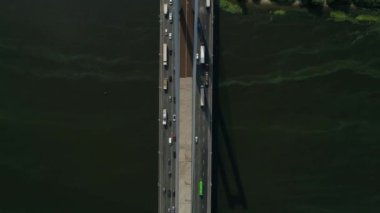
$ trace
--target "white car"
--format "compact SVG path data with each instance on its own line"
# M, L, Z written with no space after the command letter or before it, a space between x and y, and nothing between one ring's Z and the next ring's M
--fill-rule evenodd
M169 137L168 141L169 145L172 145L172 137Z
M196 60L199 60L199 53L196 53Z
M169 4L172 5L173 4L173 0L169 0Z
M170 41L172 38L172 33L168 33L170 34L168 36Z
M163 114L162 123L165 127L167 124L167 113L166 109L163 109Z
M168 36L168 29L166 27L164 31L166 36L167 34Z
M171 24L173 19L172 13L171 11L169 14L169 20Z
M199 137L195 136L195 143L198 143L198 138Z
M176 114L173 114L172 119L174 123L176 120Z

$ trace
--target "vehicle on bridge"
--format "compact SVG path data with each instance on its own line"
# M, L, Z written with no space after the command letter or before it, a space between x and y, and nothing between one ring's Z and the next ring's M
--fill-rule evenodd
M206 8L209 9L211 5L211 0L206 0Z
M162 123L165 127L167 124L167 110L165 109L163 109L163 116Z
M168 4L166 3L164 4L163 5L163 11L165 16L168 15Z
M205 46L202 44L200 47L200 63L203 64L205 63Z
M173 17L172 12L169 12L169 20L171 24L173 20Z
M166 77L163 81L163 89L166 93L168 89L168 80Z
M167 52L168 48L166 43L164 43L163 46L163 57L162 55L163 61L163 65L166 67L168 64L168 57Z
M203 182L201 179L199 182L199 196L202 197L203 197L204 193L203 188Z
M200 107L204 107L204 100L205 96L204 91L204 87L202 84L200 87Z
M207 70L205 73L205 80L204 78L205 82L204 83L206 87L208 86L209 82L209 76Z
M169 137L168 140L168 144L171 145L172 145L172 137Z

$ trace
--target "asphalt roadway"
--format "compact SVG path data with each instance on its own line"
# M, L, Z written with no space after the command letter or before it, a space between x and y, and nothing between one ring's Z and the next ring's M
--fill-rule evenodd
M213 9L206 10L205 5L206 0L174 0L171 6L168 0L160 0L160 33L159 106L159 178L158 182L159 212L176 212L168 209L176 209L178 201L175 191L179 189L176 180L178 176L177 170L178 166L176 155L178 151L178 146L173 137L178 138L178 122L173 122L173 114L177 114L178 110L178 104L174 102L173 98L179 95L179 77L193 77L193 142L196 135L198 138L198 143L192 145L193 157L192 179L193 187L192 193L193 201L192 212L196 213L201 212L211 212L211 174L212 110L212 57L213 41L212 37L213 15ZM202 109L200 106L200 85L204 85L204 80L205 66L199 64L195 58L195 53L199 53L200 43L206 44L206 63L208 63L209 81L209 86L205 88L205 105ZM163 43L167 43L168 47L168 66L164 67L162 63L163 59ZM173 22L169 21L169 17L164 15L163 10L163 4L168 3L168 9L173 15ZM201 179L204 184L204 195L199 197L199 182ZM163 126L163 109L167 109L167 125ZM168 81L168 91L163 91L163 82L166 77ZM165 32L165 28L169 33L173 33L171 40ZM172 144L168 144L169 137L172 137ZM175 70L176 66L180 68L177 72ZM168 100L170 95L173 101ZM192 10L194 4L196 10ZM172 76L172 82L168 80Z
M195 5L197 9L195 12L195 17L198 17L195 23L194 29L196 33L194 37L194 41L196 53L199 53L201 44L204 44L206 49L205 58L205 62L208 66L203 65L198 61L196 66L194 68L194 79L195 85L193 89L195 93L193 97L194 103L194 137L198 137L198 142L193 144L193 213L211 213L211 171L212 139L212 90L213 84L212 77L213 65L212 60L213 56L213 5L209 8L206 8L206 0L196 0ZM204 107L199 106L201 97L200 93L202 84L204 87ZM203 183L203 196L200 197L199 186L201 180ZM205 83L205 72L208 72L209 78L207 87Z
M176 104L174 100L176 93L176 82L174 66L174 37L173 30L174 32L173 21L169 21L169 15L164 15L163 8L164 3L167 3L169 12L175 13L174 5L170 5L169 0L160 0L160 13L159 17L160 23L160 54L159 84L159 153L159 178L158 182L159 212L168 212L168 209L175 206L176 172L176 159L175 161L176 143L174 139L177 131L176 122L173 118L173 115L176 114ZM166 43L168 48L168 66L163 66L163 44ZM163 126L163 109L167 109L167 125ZM163 86L165 77L167 79L168 85L168 89L164 91ZM169 137L172 137L172 143L169 145ZM169 38L169 33L172 33L172 39ZM171 95L171 101L169 98Z

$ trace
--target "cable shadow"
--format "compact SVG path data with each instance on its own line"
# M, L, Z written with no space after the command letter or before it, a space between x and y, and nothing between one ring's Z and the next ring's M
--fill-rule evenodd
M229 208L233 209L240 207L244 209L248 209L247 200L236 160L236 156L233 150L227 124L221 108L220 95L218 84L221 57L220 56L220 21L219 0L214 0L214 46L214 57L213 74L212 78L214 87L213 88L213 156L213 179L212 206L213 212L219 212L218 203L221 190L218 185L219 181L223 186L226 196ZM222 156L221 152L221 148L225 149L227 154L226 156ZM231 171L226 169L229 164L231 168ZM221 131L221 135L217 134Z

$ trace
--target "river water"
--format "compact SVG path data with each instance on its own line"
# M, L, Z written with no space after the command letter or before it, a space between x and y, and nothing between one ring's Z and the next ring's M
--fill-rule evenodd
M305 11L293 11L284 16L272 16L268 11L255 9L245 16L237 16L221 13L220 20L220 62L216 106L214 148L214 161L216 166L214 174L214 212L249 212L266 213L270 212L309 213L363 212L370 213L380 212L380 170L380 26L375 24L355 24L347 22L334 22L325 17L319 17Z
M158 65L158 1L149 0L129 1L116 0L106 1L20 0L16 1L4 0L0 5L0 212L157 212L157 203L158 95L157 91ZM303 12L292 12L282 17L273 17L266 11L256 9L247 16L239 16L220 13L220 52L215 105L214 190L214 212L380 212L379 180L380 96L379 72L380 68L380 47L379 26L335 22Z
M0 6L0 195L0 212L55 212L157 212L157 184L158 164L157 160L158 140L157 118L158 92L157 93L159 32L158 17L158 1L66 1L61 0L47 1L43 0L31 1L1 1Z

